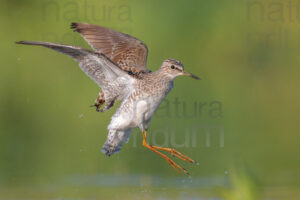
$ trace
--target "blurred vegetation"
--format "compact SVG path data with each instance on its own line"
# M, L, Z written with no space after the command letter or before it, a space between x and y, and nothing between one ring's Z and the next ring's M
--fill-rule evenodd
M251 1L202 1L192 0L186 1L104 0L28 0L24 1L0 0L1 46L0 89L0 199L42 199L59 198L94 199L98 197L132 199L176 198L180 199L191 198L208 199L212 197L223 199L298 199L300 179L299 141L300 81L299 77L300 49L300 15L297 1ZM101 147L106 139L108 123L117 106L105 113L98 113L90 107L100 90L79 68L73 60L65 56L44 48L14 45L17 40L42 40L88 47L84 40L70 30L69 25L74 21L103 25L135 36L147 44L149 50L148 65L151 70L156 70L165 58L174 58L183 62L186 70L200 76L202 80L198 82L188 78L178 78L175 82L175 87L168 97L170 115L164 115L163 107L153 119L149 130L150 140L164 145L166 140L161 131L167 132L167 145L171 146L172 136L179 145L189 140L180 150L198 161L201 165L192 165L177 161L190 171L192 177L178 176L163 159L141 146L142 135L135 129L129 143L124 145L120 153L109 158L101 153ZM97 174L140 177L141 186L97 186L86 182L82 185L63 184L66 177L80 176L92 176ZM187 136L192 129L201 126L210 127L217 126L224 129L224 145L218 131L212 131L209 145L206 132L202 129L197 132L197 137ZM182 115L184 108L179 106L181 116L175 115L175 99L186 105L187 113L191 115L197 109L197 117ZM214 102L221 102L221 115L212 116ZM165 187L158 187L155 177L160 177L167 181ZM203 181L202 185L186 184L191 179ZM178 185L167 186L178 179L183 181ZM197 105L207 103L202 109L194 106L195 101ZM156 139L151 132L157 132Z

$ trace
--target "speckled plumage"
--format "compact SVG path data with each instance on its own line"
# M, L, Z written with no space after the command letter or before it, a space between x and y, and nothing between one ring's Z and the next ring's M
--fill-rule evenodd
M112 107L116 100L122 100L121 104L113 116L108 127L109 132L107 140L102 149L105 154L109 156L119 151L123 143L128 141L130 134L132 128L139 127L142 132L147 130L153 114L165 97L173 87L173 82L174 78L180 75L186 75L198 79L198 77L184 71L182 63L173 59L166 59L158 70L154 72L149 71L146 67L147 53L147 47L139 40L131 36L99 26L82 23L72 23L72 28L83 36L94 49L95 51L88 50L80 47L44 42L22 41L16 43L21 44L43 46L65 54L73 58L78 62L81 69L92 79L97 83L102 90L96 100L95 105L98 111L105 111ZM180 154L175 155L190 162L194 161L193 160ZM100 110L101 104L105 104L104 108ZM166 158L170 164L174 167L172 163ZM176 154L177 151L172 153Z

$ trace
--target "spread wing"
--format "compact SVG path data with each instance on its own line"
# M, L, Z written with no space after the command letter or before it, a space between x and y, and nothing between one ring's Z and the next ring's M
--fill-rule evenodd
M120 67L122 69L126 71L134 73L143 72L147 72L146 65L148 51L146 45L136 38L129 35L125 34L103 27L95 25L91 25L86 23L72 23L71 28L76 32L80 33L81 36L97 51L104 54Z
M21 41L15 43L20 44L42 46L46 47L65 54L73 58L78 61L81 69L103 89L107 87L108 83L115 81L117 78L122 77L125 87L126 82L126 87L130 87L134 80L134 78L114 64L111 60L104 55L100 53L96 53L87 49L82 48L68 45L57 44L48 42L28 41Z

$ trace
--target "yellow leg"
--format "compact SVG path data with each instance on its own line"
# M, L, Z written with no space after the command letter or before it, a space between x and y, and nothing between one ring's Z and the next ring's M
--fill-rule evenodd
M152 146L154 149L166 151L170 153L171 153L171 155L175 156L187 162L194 163L195 163L195 161L189 157L181 153L174 149L170 148L166 148L154 146Z
M155 149L156 147L149 145L146 140L147 132L148 131L143 131L143 146L147 148L161 156L166 159L167 162L174 168L177 173L179 173L181 172L177 169L180 169L184 174L188 174L187 170L186 170L177 164L171 159L162 153L158 151ZM176 155L175 153L174 155Z

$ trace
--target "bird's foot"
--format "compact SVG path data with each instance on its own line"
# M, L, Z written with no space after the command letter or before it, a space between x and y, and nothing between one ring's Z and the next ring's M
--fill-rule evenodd
M180 169L184 174L189 175L188 171L179 165L177 164L171 159L167 157L166 159L168 163L172 166L177 173L180 174L180 171L177 169Z
M104 98L103 100L102 97L99 96L95 101L95 103L90 107L96 107L96 111L99 112L104 112L104 110L99 108L101 108L101 107L105 102Z
M175 156L179 158L184 161L192 163L197 163L196 161L187 156L172 148L166 148L154 146L151 146L154 148L158 150L161 150L169 152L172 156Z
M185 161L194 163L195 161L188 157L173 149L169 148L165 148L153 146L148 144L146 140L147 132L148 131L143 131L143 146L147 148L161 156L173 167L176 172L180 174L180 171L184 172L183 173L188 175L189 174L188 171L176 163L171 159L167 156L159 151L157 150L163 150L167 151L171 153L171 155L174 155L181 159Z
M169 157L158 151L152 146L146 143L142 144L147 148L163 157L163 158L167 159L166 160L173 168L179 175L180 173L180 171L187 175L189 174L188 171L176 163L171 159Z

